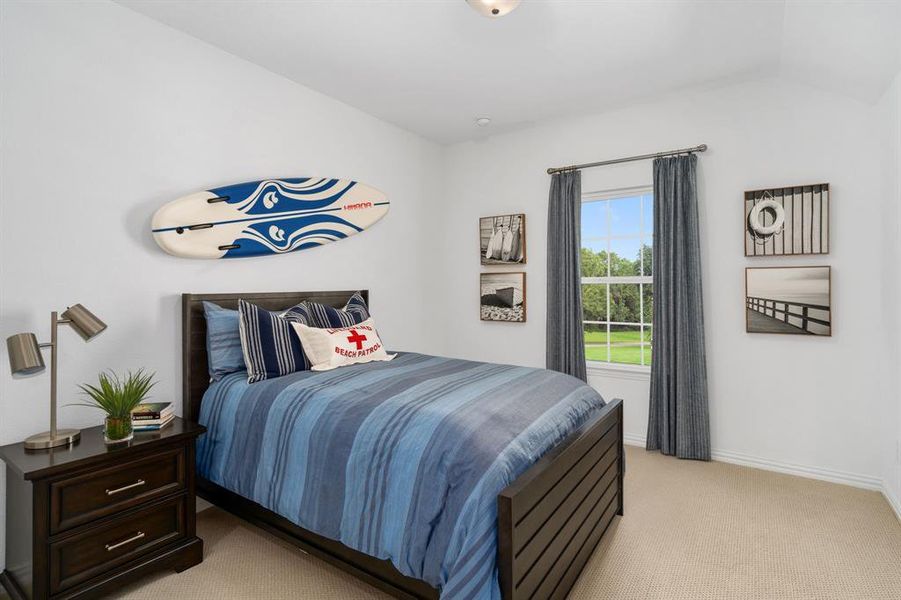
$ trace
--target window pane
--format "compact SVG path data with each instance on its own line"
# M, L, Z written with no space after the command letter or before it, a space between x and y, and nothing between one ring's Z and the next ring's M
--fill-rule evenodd
M646 325L643 333L642 338L644 343L642 350L644 357L644 362L645 366L650 366L651 362L652 348L652 329Z
M642 338L640 328L636 326L611 326L610 341L610 362L641 365L641 357L642 349L641 340Z
M616 322L641 323L641 318L639 298L639 284L610 284L610 321Z
M610 271L611 276L635 276L640 275L640 251L641 243L639 238L633 238L629 239L611 239Z
M607 200L583 202L581 214L581 229L583 239L605 237L609 235L607 223Z
M637 234L641 233L641 220L642 216L641 207L641 199L639 195L634 197L618 198L614 200L610 200L610 225L612 235L618 235Z
M653 194L646 194L642 197L643 211L643 232L646 234L653 232Z
M607 289L607 284L582 284L583 321L607 321L607 301L606 297Z
M581 265L581 277L604 277L608 276L608 268L607 259L606 242L582 242L580 261Z
M641 284L642 286L643 307L644 311L643 316L643 322L647 325L653 324L653 297L652 284Z
M652 238L644 238L642 241L642 247L641 251L643 255L643 275L650 276L653 274L652 268L653 264L653 248L652 246L653 242Z
M607 335L607 325L596 325L586 324L584 327L585 348L586 360L608 362Z
M644 354L644 362L645 366L650 366L652 362L652 349L650 345L645 345L642 350Z

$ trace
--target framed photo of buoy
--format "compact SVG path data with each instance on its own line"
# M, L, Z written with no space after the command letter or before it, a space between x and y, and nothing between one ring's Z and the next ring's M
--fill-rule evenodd
M744 236L745 256L771 256L825 254L829 252L830 193L828 183L746 191L744 195Z

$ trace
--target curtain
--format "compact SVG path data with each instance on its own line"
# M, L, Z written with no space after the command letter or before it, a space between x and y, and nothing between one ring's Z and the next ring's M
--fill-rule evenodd
M582 321L580 266L581 172L569 171L552 175L549 197L547 249L547 333L546 367L587 381Z
M709 421L700 260L700 246L696 184L697 156L691 155L656 159L653 164L654 186L653 281L654 304L651 378L647 449L687 459L710 460Z

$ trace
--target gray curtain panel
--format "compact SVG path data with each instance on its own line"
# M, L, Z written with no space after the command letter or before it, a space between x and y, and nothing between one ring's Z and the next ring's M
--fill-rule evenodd
M546 367L587 381L582 320L580 265L581 172L560 172L552 176L549 197L547 249L547 336Z
M654 180L653 286L654 302L651 380L647 449L687 459L710 460L710 445L707 384L701 277L699 229L696 185L697 156L691 155L656 159L653 164Z

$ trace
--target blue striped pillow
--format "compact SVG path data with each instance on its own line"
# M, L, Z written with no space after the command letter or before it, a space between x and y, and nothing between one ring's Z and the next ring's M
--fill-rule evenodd
M359 324L371 317L366 302L358 291L348 301L343 309L338 309L319 303L307 301L306 306L313 321L307 325L319 328L338 328L347 327Z
M245 369L245 364L239 330L239 314L237 310L225 309L216 304L204 300L203 305L207 328L206 345L209 374L212 380L219 380L225 375Z
M309 370L311 365L303 351L301 344L290 323L295 322L311 325L312 320L305 303L301 303L283 312L273 312L240 299L239 303L240 327L240 336L249 383L285 375L296 371Z

